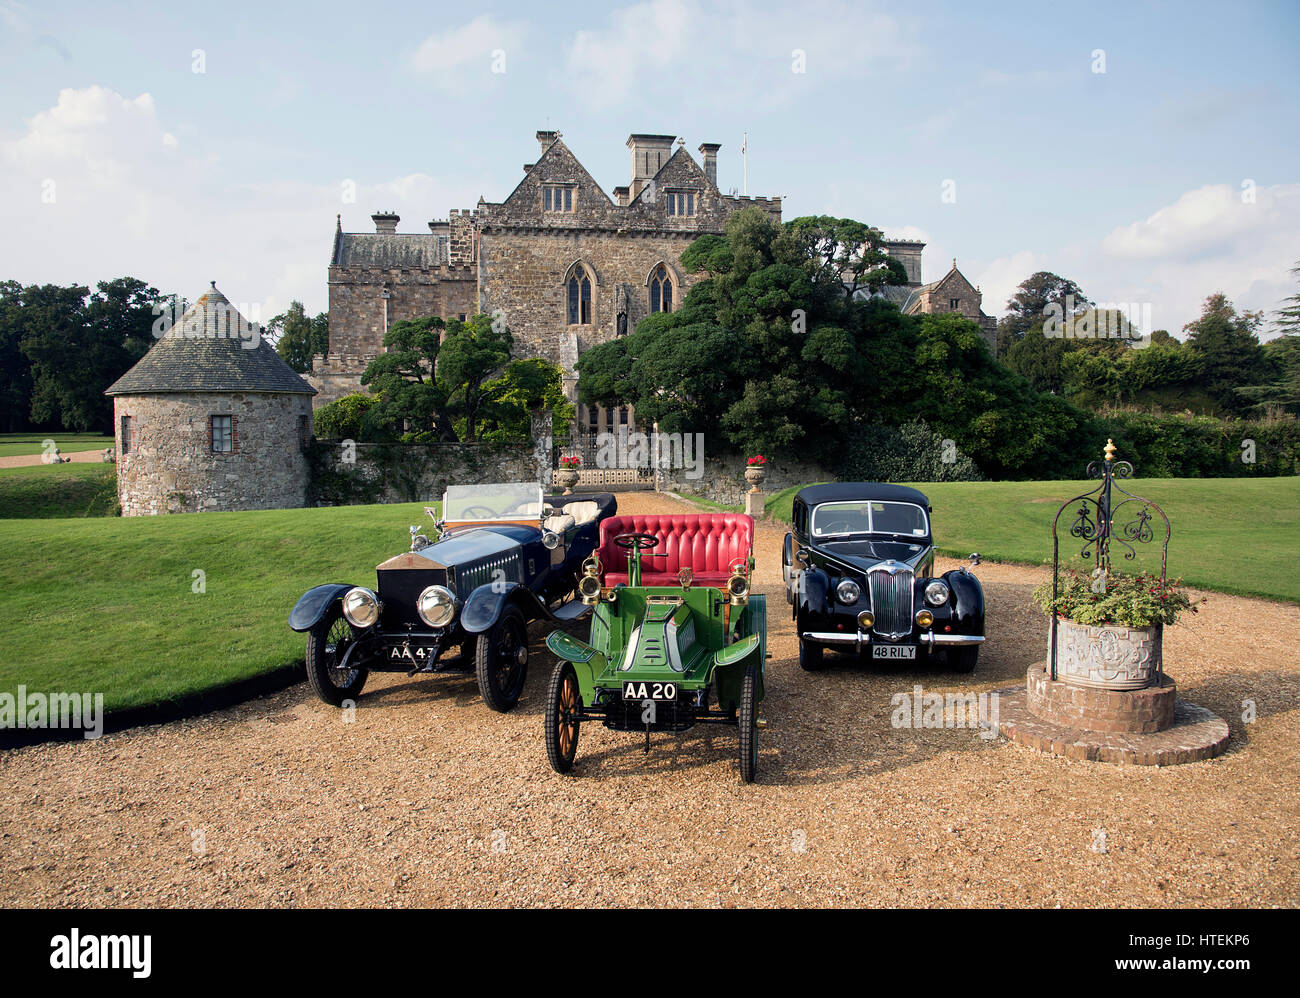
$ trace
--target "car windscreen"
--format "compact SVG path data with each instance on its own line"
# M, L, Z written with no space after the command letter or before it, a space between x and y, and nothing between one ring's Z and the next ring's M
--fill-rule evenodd
M538 482L526 483L507 483L464 486L449 486L445 492L442 516L444 521L455 522L479 520L522 519L540 519L543 506L542 488Z
M920 537L929 536L928 518L924 510L915 503L857 500L819 504L814 510L811 521L811 533L815 537L849 534L884 534Z

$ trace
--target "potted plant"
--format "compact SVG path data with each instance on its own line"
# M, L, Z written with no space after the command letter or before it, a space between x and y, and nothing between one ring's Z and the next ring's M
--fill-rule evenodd
M558 469L554 472L554 482L563 488L563 495L572 495L572 489L578 482L581 457L577 455L561 456Z
M1162 581L1158 575L1094 571L1090 573L1067 567L1058 574L1054 607L1052 582L1043 583L1033 592L1034 599L1045 612L1058 614L1056 645L1055 678L1076 685L1115 690L1140 690L1153 684L1162 667L1162 626L1175 623L1183 612L1198 610L1181 587L1181 579ZM1049 630L1049 659L1051 655L1051 639Z
M760 487L765 480L767 459L760 454L748 458L744 479L752 486L750 491L756 493L760 491Z

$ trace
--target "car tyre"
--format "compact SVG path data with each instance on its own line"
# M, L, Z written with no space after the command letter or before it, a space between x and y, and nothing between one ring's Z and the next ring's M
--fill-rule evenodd
M547 692L545 716L545 741L548 758L552 767L557 773L566 774L572 769L577 747L581 725L577 720L568 719L583 708L575 670L570 662L560 661L552 673Z
M801 668L806 671L813 672L821 670L824 662L824 647L820 644L799 638L799 663Z
M479 689L484 702L496 712L508 712L516 705L522 693L527 676L528 638L526 620L517 607L510 605L504 609L496 623L479 637L475 644L475 668Z
M753 783L756 777L758 760L757 743L757 667L751 664L747 669L742 685L739 712L739 753L741 780L746 783Z
M949 648L947 653L949 666L952 671L965 674L973 673L976 668L980 649L978 645Z
M359 696L368 676L368 670L352 667L340 671L338 664L348 647L357 640L356 631L343 615L340 601L335 601L323 617L308 633L305 655L306 676L312 691L324 702L336 707Z

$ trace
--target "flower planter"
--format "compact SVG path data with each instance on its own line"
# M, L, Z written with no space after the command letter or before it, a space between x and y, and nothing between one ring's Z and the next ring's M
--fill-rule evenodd
M561 468L554 471L553 476L553 480L554 484L562 488L564 495L572 494L572 488L577 484L579 477L578 470L571 468Z
M750 493L756 493L760 491L760 487L765 480L766 472L765 466L755 465L747 468L744 474L745 480L752 486Z
M1144 689L1154 684L1162 663L1162 623L1140 628L1118 624L1086 625L1060 618L1057 630L1056 678L1060 681L1079 686L1112 690L1133 690ZM1049 662L1051 653L1051 634L1049 625L1048 640Z

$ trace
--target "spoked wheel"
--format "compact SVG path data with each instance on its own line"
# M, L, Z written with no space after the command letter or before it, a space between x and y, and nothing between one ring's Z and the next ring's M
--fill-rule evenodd
M341 664L348 650L356 641L356 633L342 613L341 605L336 601L328 612L309 632L306 645L305 660L307 679L313 691L323 702L336 706L359 695L367 679L368 670L350 665L344 669Z
M746 783L754 782L757 770L758 758L756 734L757 734L757 666L750 665L747 670L743 681L739 711L739 746L740 768L742 781Z
M548 689L545 716L545 739L548 758L553 768L559 773L567 773L572 769L579 737L580 723L576 718L582 707L578 683L572 663L561 661L552 673Z
M523 690L527 673L528 647L527 627L522 613L515 606L508 606L503 611L497 623L477 639L475 650L476 673L481 696L490 708L499 712L507 712L516 705Z

